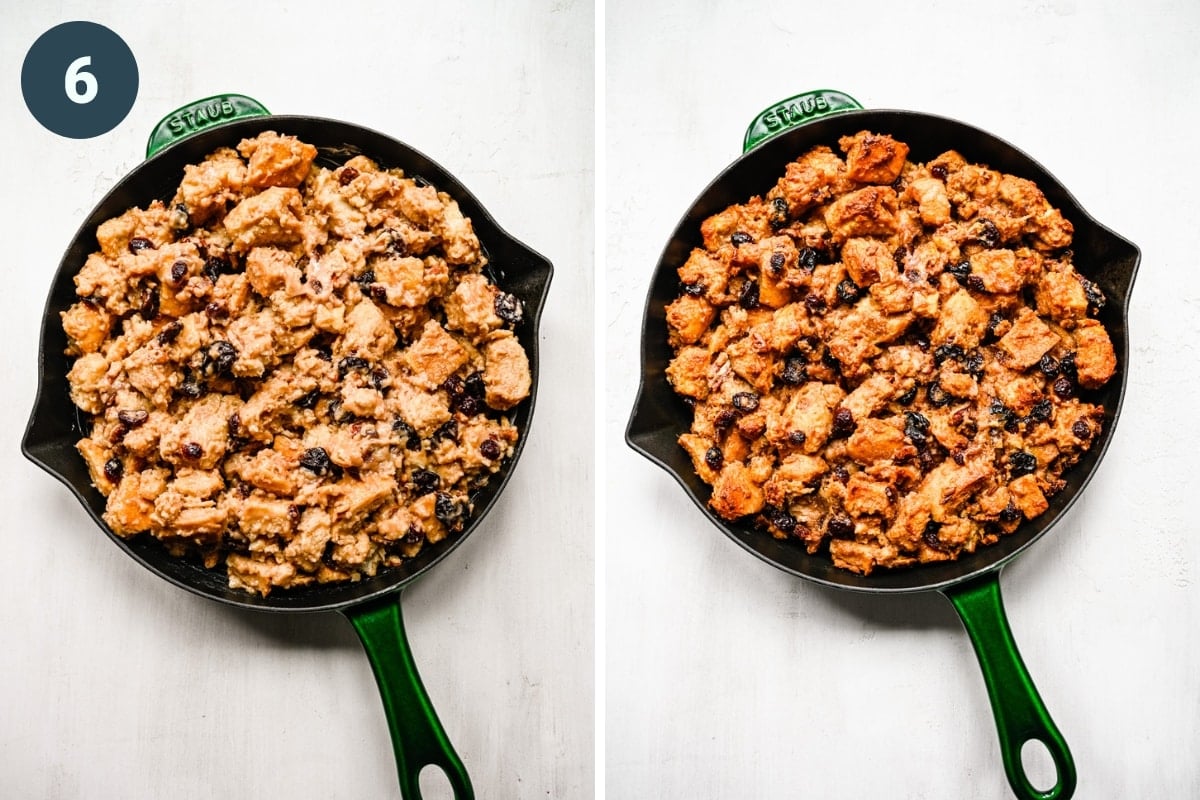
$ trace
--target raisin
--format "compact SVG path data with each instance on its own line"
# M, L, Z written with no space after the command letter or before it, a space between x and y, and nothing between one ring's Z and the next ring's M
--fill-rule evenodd
M759 305L759 286L757 281L747 281L742 287L739 294L738 303L742 308L749 310L756 309Z
M358 356L348 356L341 359L338 363L337 368L339 379L344 379L349 372L362 369L363 370L368 369L370 365L366 359Z
M353 278L354 282L365 288L376 281L376 275L373 269L367 269Z
M203 449L199 443L192 441L193 442L188 442L183 445L181 451L184 457L192 460L199 459L203 454Z
M832 538L843 539L853 538L855 530L855 524L847 515L839 514L830 517L827 523L827 531Z
M965 283L966 288L977 292L981 292L985 291L985 283L982 277L975 274L967 276Z
M182 330L182 324L177 321L173 321L160 330L156 338L159 344L163 345L167 345L175 341L178 337Z
M798 431L791 431L788 435L788 439L791 444L798 447L804 445L807 437L805 432L797 430Z
M449 495L443 492L438 492L435 501L435 513L438 518L448 530L455 531L461 530L466 516L466 509L462 504L457 502Z
M704 458L705 463L711 470L720 470L723 464L723 453L718 447L711 447L707 449Z
M323 475L327 474L332 470L333 466L332 462L326 450L320 447L306 449L299 459L299 466L310 471L316 475Z
M935 549L941 549L942 544L938 536L941 525L937 521L930 520L925 526L923 531L922 538L925 544Z
M897 403L903 406L908 406L915 400L917 392L917 388L915 385L902 394L897 399Z
M850 409L843 407L839 407L834 414L831 433L832 437L847 435L853 431L855 427L855 422L853 414Z
M1038 370L1046 377L1050 378L1054 377L1058 374L1060 366L1058 360L1048 354L1042 356L1037 365Z
M948 359L952 359L956 361L961 361L965 359L966 355L962 347L956 344L946 344L937 347L934 351L933 356L935 365L939 366Z
M928 435L930 424L928 418L918 412L905 412L906 419L904 430L904 435L919 449L924 448L928 441Z
M960 285L965 285L966 279L972 272L970 261L965 259L957 263L946 267L946 272L954 276Z
M1000 520L1006 523L1011 523L1016 521L1021 518L1021 513L1011 502L1000 512L999 516Z
M465 383L462 378L456 375L452 375L440 384L440 388L448 394L452 400L463 392Z
M204 391L203 387L195 376L188 374L179 387L179 393L185 397L192 399L200 398Z
M205 359L205 371L211 374L219 376L227 376L232 374L232 368L238 357L237 351L231 343L227 341L219 340L210 345L206 352Z
M411 545L419 544L424 538L423 532L415 526L410 526L410 527L404 538L404 543Z
M233 412L227 419L226 427L230 438L239 438L241 431L241 427L240 418L237 412Z
M512 294L504 293L499 293L494 302L494 310L498 317L506 323L513 325L520 324L523 318L523 307L521 301Z
M1034 422L1043 422L1050 418L1052 411L1052 406L1051 401L1047 398L1041 398L1033 407L1028 414L1028 418Z
M772 506L767 506L762 513L765 520L783 533L788 534L792 533L796 527L797 523L796 519L786 510Z
M832 473L834 478L844 485L849 481L849 472L844 465L839 464L833 468Z
M732 400L732 405L739 411L746 413L754 412L759 407L759 396L750 392L740 392L733 395Z
M1079 419L1074 422L1071 429L1073 435L1082 440L1089 440L1092 436L1092 430L1090 425L1084 419Z
M979 351L975 351L966 358L963 364L964 370L978 381L981 379L984 371L984 356Z
M1035 456L1027 451L1020 450L1012 453L1009 458L1009 470L1012 477L1014 478L1033 473L1037 467L1037 460Z
M772 198L770 209L768 215L768 220L771 227L777 229L784 227L788 222L788 206L786 200L781 197Z
M373 300L377 302L382 302L387 300L387 290L383 285L377 284L371 284L368 288L368 293Z
M975 237L978 242L988 248L995 248L1000 244L1001 240L1000 233L994 223L987 219L981 219L979 222L980 231Z
M480 444L480 453L486 459L494 461L500 457L502 450L498 441L490 437Z
M465 394L458 397L453 406L453 410L459 412L468 417L473 417L481 412L482 401L475 397Z
M693 297L703 295L705 291L705 286L701 283L698 282L694 283L681 283L681 291L685 294Z
M150 249L156 249L152 241L148 237L132 237L128 243L128 248L131 253L135 254L143 250Z
M732 234L730 238L731 243L736 247L739 247L743 245L752 243L754 238L747 233L739 231Z
M1075 352L1071 352L1064 355L1060 361L1060 374L1066 377L1073 382L1077 380L1076 356Z
M175 285L179 285L183 283L188 271L188 263L181 259L174 261L170 269L170 282Z
M138 311L145 320L153 320L158 316L160 308L160 294L156 288L148 288L143 304Z
M313 409L316 405L320 396L320 392L317 388L296 399L295 404L302 409Z
M454 420L450 420L437 428L433 433L431 439L435 442L439 441L443 439L448 439L457 443L459 438L459 432L458 423Z
M441 482L440 476L435 472L419 468L413 471L412 476L412 481L416 492L416 496L419 497L435 492L440 488Z
M827 349L822 353L821 360L822 364L833 370L840 370L841 364L835 356Z
M893 260L897 267L903 269L906 260L909 254L908 248L904 245L900 245L893 251Z
M1004 321L1004 317L998 312L993 312L990 316L985 331L983 341L986 342L994 341L998 337L997 330L999 325Z
M338 177L339 185L345 186L354 180L359 174L358 170L350 166L346 166L341 169Z
M948 174L947 166L940 164L931 166L930 173L936 179L944 181Z
M797 356L790 356L785 359L784 367L780 375L781 382L790 385L798 385L804 382L806 378L806 363L804 359Z
M383 366L377 366L371 370L370 375L371 384L376 390L382 392L385 386L385 382L391 377L388 371Z
M731 410L725 409L720 412L714 420L713 424L715 429L720 432L726 431L733 426L737 419L737 414Z
M818 294L814 292L810 292L805 298L804 303L807 310L810 314L815 315L823 313L827 307L825 300Z
M1079 279L1084 289L1087 301L1089 313L1095 314L1105 307L1106 299L1104 294L1097 284L1080 275Z
M414 429L400 418L396 418L392 424L392 430L404 438L405 448L411 451L420 450L421 442L420 437Z
M221 320L227 318L229 315L228 309L223 305L215 301L207 304L205 308L206 315L215 320Z
M818 262L818 253L813 247L806 247L799 249L798 260L798 264L801 269L807 272L812 272L815 268Z
M118 419L122 424L131 429L136 428L143 424L147 421L149 414L144 410L122 410L118 412Z
M486 392L486 388L483 377L482 372L473 372L465 378L463 385L463 393L469 396L479 399L483 399Z
M184 203L176 203L172 208L172 212L170 224L173 229L181 231L185 230L191 226L190 214L187 207Z
M847 304L852 304L860 298L861 291L858 285L850 278L846 278L840 282L836 288L836 294L840 301Z
M1052 386L1054 392L1056 396L1063 400L1069 400L1075 396L1075 387L1071 380L1065 376L1060 376L1054 382Z
M231 263L227 258L218 256L211 256L206 259L203 273L211 282L215 284L221 274L230 274L232 271Z
M122 477L124 470L121 460L115 457L110 459L104 464L103 471L105 477L112 483L118 483Z
M771 274L777 276L782 273L786 260L784 253L777 251L771 255L769 262L769 270Z

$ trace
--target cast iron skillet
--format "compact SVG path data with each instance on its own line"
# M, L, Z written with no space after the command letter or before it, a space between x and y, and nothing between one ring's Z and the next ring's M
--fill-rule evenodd
M528 436L538 376L538 324L552 273L551 263L507 234L456 178L423 154L383 134L346 122L302 116L271 116L259 103L238 95L222 95L185 106L164 119L150 139L146 160L121 180L89 215L68 247L52 283L43 319L39 357L39 390L21 447L24 455L65 484L115 544L157 576L201 596L246 609L281 612L339 611L351 621L365 648L381 692L393 744L403 798L420 798L418 776L423 766L436 765L445 772L458 800L469 800L475 796L465 768L449 742L421 682L404 633L399 601L401 590L446 557L475 529L504 487ZM419 176L453 197L472 222L497 280L524 303L524 319L515 331L529 357L533 381L532 395L510 414L521 435L512 457L474 497L475 511L464 531L427 547L413 560L360 582L277 591L265 598L228 588L224 571L205 570L199 562L169 557L158 542L145 536L127 540L113 534L102 521L105 499L91 484L85 464L74 448L84 428L69 395L67 377L71 361L64 353L67 343L58 315L76 301L72 277L97 246L95 232L101 222L159 197L169 201L187 163L197 163L216 147L233 145L264 130L293 134L319 148L318 162L332 167L359 153L369 156L385 167L402 167L409 176Z
M1093 220L1058 181L1028 155L991 134L950 119L907 111L865 111L848 94L819 90L794 97L761 113L747 132L744 153L707 186L683 216L666 245L653 276L643 320L641 384L625 436L629 445L674 476L703 513L742 548L784 571L825 586L882 595L929 590L941 591L954 605L972 641L982 669L996 721L1007 777L1017 797L1062 800L1073 795L1077 779L1072 757L1028 675L1011 634L1000 598L1000 569L1042 536L1066 511L1088 483L1110 442L1125 389L1128 363L1127 308L1140 254L1135 246ZM888 133L911 145L911 161L927 161L948 149L957 149L967 160L1033 180L1074 225L1074 265L1102 288L1108 300L1099 317L1111 334L1119 362L1117 375L1101 390L1083 395L1105 406L1104 430L1081 461L1065 475L1067 488L1050 500L1050 510L993 544L959 560L904 570L879 571L866 578L834 567L827 554L810 555L794 543L778 541L763 531L721 519L707 505L711 490L695 473L689 458L675 440L690 427L691 411L666 382L665 369L671 357L664 309L678 294L677 268L701 242L700 223L710 215L771 188L786 164L817 143L837 148L837 138L865 129ZM1036 739L1045 745L1058 768L1053 788L1039 792L1025 774L1020 754L1023 743Z

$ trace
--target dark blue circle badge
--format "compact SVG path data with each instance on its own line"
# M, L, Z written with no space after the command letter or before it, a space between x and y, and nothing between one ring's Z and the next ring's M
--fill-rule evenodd
M36 40L25 57L21 75L21 85L25 103L38 122L50 131L68 138L83 139L94 137L110 131L126 117L136 98L139 80L137 64L132 52L122 38L106 27L89 21L72 21L55 26Z

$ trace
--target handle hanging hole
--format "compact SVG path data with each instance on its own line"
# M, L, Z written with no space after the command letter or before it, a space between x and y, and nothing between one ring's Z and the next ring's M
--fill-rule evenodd
M1048 792L1056 786L1059 779L1057 767L1045 743L1037 738L1027 740L1021 747L1020 755L1022 768L1028 780L1035 790L1039 792Z
M431 764L425 766L419 774L420 800L455 800L455 793L448 777L441 767Z

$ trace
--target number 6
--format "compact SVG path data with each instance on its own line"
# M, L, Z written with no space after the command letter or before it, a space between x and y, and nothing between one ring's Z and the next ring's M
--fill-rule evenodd
M91 66L91 56L83 56L75 60L68 66L65 76L65 91L68 98L73 102L79 104L85 104L90 102L96 97L98 90L98 83L93 73L82 71L82 67ZM78 92L78 86L81 82L84 86L83 92Z

